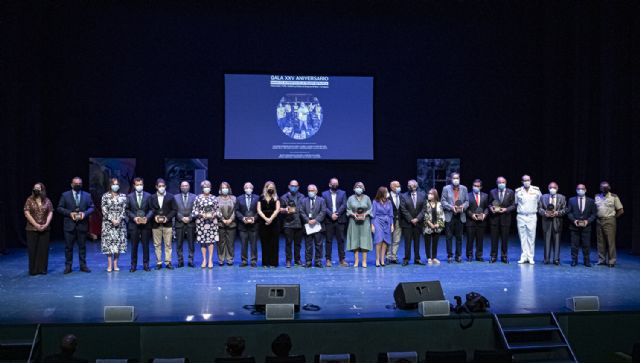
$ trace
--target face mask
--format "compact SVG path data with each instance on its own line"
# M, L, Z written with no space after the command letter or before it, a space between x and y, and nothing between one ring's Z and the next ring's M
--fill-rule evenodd
M248 195L252 194L253 190L254 189L248 188L244 190L246 192L244 193Z
M506 187L506 183L498 183L498 185L497 185L499 190L504 190Z
M111 185L111 190L114 192L118 192L120 187L119 185Z
M298 186L289 186L289 188L290 192L295 193L298 191Z
M401 187L397 187L395 190L396 193L399 194L401 193Z
M308 192L309 199L310 198L314 198L316 196L316 192Z
M184 194L188 194L189 193L189 189L187 188L181 188L181 192Z
M332 191L336 191L338 189L338 185L330 185L330 188Z
M205 187L202 189L204 194L209 194L211 190L211 188L209 187Z
M524 188L529 188L531 184L531 182L529 181L523 181L523 184Z
M136 184L135 189L137 192L142 192L143 190L143 185L137 185Z
M435 200L434 199L434 195L430 194L428 196L428 200L431 201Z
M577 189L576 192L578 196L584 196L586 194L586 190L581 189Z
M417 186L415 186L409 185L408 188L409 191L414 192L417 190Z
M549 191L551 195L555 195L557 193L557 189L555 188L549 188Z
M272 189L268 189L267 192L268 194L272 195L276 192Z
M453 178L452 183L454 186L458 186L460 184L460 180L458 179L454 179Z
M224 195L228 195L229 193L229 189L227 188L223 188L222 187L221 192Z
M34 196L40 196L41 194L41 190L37 189L34 189L32 192Z
M610 187L608 186L604 186L600 188L601 192L604 194L606 194L610 192Z
M480 189L482 188L479 187L473 187L472 189L475 194L480 193Z
M385 198L388 199L390 198L390 194L388 191L385 195Z
M158 193L163 194L165 193L166 188L164 187L159 187L158 189Z
M75 183L72 187L73 190L77 192L81 191L82 189L82 185L76 184Z
M354 192L359 195L363 193L363 189L359 187L358 187L354 189Z

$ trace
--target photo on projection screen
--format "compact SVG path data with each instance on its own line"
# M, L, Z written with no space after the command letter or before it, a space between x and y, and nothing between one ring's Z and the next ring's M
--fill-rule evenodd
M246 74L225 74L225 159L300 159L339 160L373 160L373 77L352 76L266 75Z

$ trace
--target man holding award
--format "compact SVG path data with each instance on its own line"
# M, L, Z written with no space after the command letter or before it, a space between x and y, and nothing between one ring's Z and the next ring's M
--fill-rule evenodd
M529 175L523 175L522 180L522 187L516 189L515 194L517 209L517 226L520 239L522 252L521 257L518 263L521 264L525 263L534 264L535 242L537 219L538 205L541 195L539 188L531 185L531 179Z
M508 242L510 227L512 220L512 214L515 209L515 200L514 191L506 187L507 181L502 175L496 179L497 188L492 189L489 196L490 212L491 250L491 256L490 263L496 263L499 243L501 239L501 261L508 264Z
M460 184L460 177L459 173L455 172L451 174L451 184L445 186L442 191L441 202L445 217L446 244L448 259L448 263L452 263L453 259L452 240L455 235L456 243L455 258L456 262L461 262L463 231L464 225L466 221L466 217L465 212L469 206L468 193L466 186Z
M545 241L544 250L544 264L549 264L552 260L555 265L560 265L560 240L562 229L563 216L567 213L566 199L564 195L558 193L558 186L556 182L551 182L548 187L549 193L542 195L539 202L538 209L538 213L541 218L541 222Z
M483 241L485 232L486 224L485 220L488 215L489 211L488 195L481 191L482 187L482 182L479 178L473 181L472 192L468 194L469 207L467 210L467 220L466 224L467 228L467 238L466 251L467 261L471 262L474 258L473 256L474 240L475 242L475 261L484 262L483 255Z
M583 252L584 264L587 267L591 267L590 256L591 230L591 224L596 220L597 214L597 209L594 200L586 196L586 188L584 184L578 184L576 188L576 196L569 199L567 215L570 222L569 228L571 233L571 249L572 259L571 266L576 266L579 252L577 248L581 247Z
M174 200L174 196L166 191L166 183L162 178L158 178L156 182L156 188L157 192L150 197L150 208L152 215L152 231L156 260L156 270L162 269L162 246L164 242L165 256L166 269L173 269L172 260L173 221L176 211Z
M304 231L300 216L300 207L302 204L303 195L298 192L299 184L296 180L291 180L289 184L289 191L281 197L280 202L281 207L280 212L283 216L283 223L285 238L285 244L286 266L291 267L292 257L295 265L301 265L300 256L301 244Z
M138 245L142 242L143 258L143 267L145 271L150 271L149 264L150 221L152 214L149 208L150 193L144 191L143 179L137 176L134 180L134 191L127 196L128 202L127 211L129 220L128 227L130 237L132 245L131 254L131 265L130 272L135 272L137 268Z
M236 197L236 206L235 211L241 244L241 267L247 267L250 261L251 267L257 267L257 242L258 238L257 211L257 205L259 200L259 196L253 193L254 187L252 183L246 182L243 187L245 193Z

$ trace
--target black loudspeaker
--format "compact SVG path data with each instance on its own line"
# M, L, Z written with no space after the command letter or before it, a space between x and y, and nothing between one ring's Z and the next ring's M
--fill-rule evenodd
M417 308L418 303L422 301L430 301L445 300L444 295L440 281L425 281L423 282L404 282L398 284L394 291L394 299L397 307L401 309L413 309Z
M299 312L300 308L300 285L296 284L288 285L266 285L256 284L255 305L256 310L263 311L265 310L266 304L293 304L295 312Z

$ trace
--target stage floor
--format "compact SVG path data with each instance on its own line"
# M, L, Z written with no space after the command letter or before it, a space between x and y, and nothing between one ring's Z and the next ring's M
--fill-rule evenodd
M63 323L102 322L104 305L134 305L138 322L262 320L265 316L253 314L243 306L254 304L255 284L301 284L301 304L319 305L320 311L301 311L296 319L398 318L416 316L416 311L393 310L393 291L398 282L440 280L447 300L474 290L490 299L491 311L499 313L533 313L564 310L565 298L580 295L599 295L602 311L640 310L640 258L629 255L628 251L619 251L619 263L614 269L598 265L588 269L582 265L570 267L570 248L563 242L562 265L542 265L542 244L538 240L535 265L518 265L519 245L513 241L510 247L511 264L480 262L417 266L390 265L383 268L375 268L373 253L369 254L368 267L294 268L241 268L237 260L233 266L200 269L200 250L196 249L196 268L128 272L130 253L122 256L119 272L106 273L106 257L100 253L98 242L88 242L87 257L92 273L78 272L76 249L73 273L64 276L64 243L56 242L51 244L48 275L28 276L26 249L13 249L7 256L0 256L0 323ZM441 239L439 255L445 261L445 242ZM485 259L488 253L489 241L485 239ZM353 263L353 254L347 253L347 261ZM280 260L284 261L284 251L281 247ZM236 256L239 256L239 243L236 243ZM152 247L151 264L155 263ZM598 259L592 250L592 260Z

